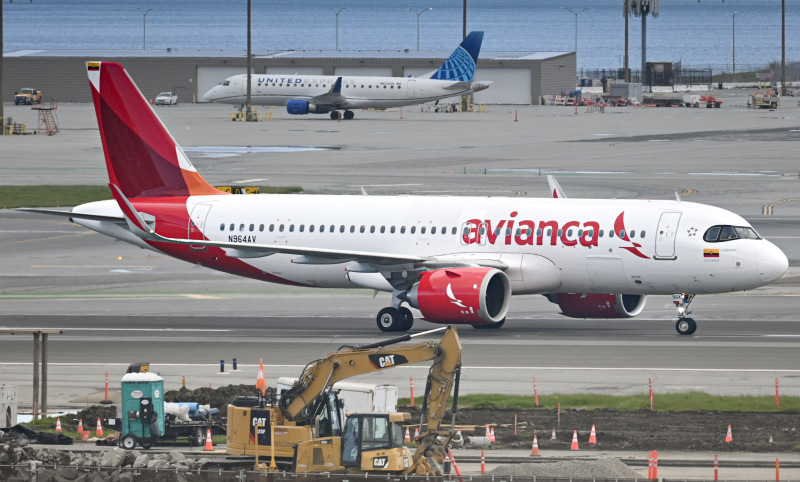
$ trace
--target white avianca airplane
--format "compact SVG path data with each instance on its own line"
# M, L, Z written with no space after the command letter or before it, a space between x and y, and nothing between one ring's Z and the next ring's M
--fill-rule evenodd
M475 70L484 32L476 31L470 33L438 70L417 78L357 76L333 76L270 74L251 75L251 105L286 106L288 113L299 115L312 113L321 114L330 113L330 117L335 120L339 118L339 110L343 110L343 118L347 120L355 118L352 109L374 108L379 109L419 104L483 90L489 87L490 82L473 82ZM204 94L205 101L241 105L246 103L247 74L231 76Z
M269 282L316 287L365 288L391 293L391 304L377 313L377 326L384 331L405 331L412 327L412 313L403 303L420 310L425 320L436 323L470 324L476 328L498 328L503 324L513 294L543 294L559 306L564 316L584 318L627 318L640 314L648 294L674 294L679 316L676 325L679 334L693 334L697 325L689 316L688 306L695 294L732 292L760 287L778 279L788 270L788 258L773 244L761 238L742 217L717 207L680 201L566 199L558 183L550 181L554 198L416 197L287 195L227 195L203 180L120 64L107 62L88 62L87 67L114 199L79 205L70 212L38 210L67 216L82 226L124 241L206 267Z

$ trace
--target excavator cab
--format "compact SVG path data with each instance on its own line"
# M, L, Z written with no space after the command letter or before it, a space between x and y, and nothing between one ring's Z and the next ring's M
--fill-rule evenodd
M410 420L410 413L373 414L354 414L348 417L342 439L342 453L341 464L346 467L358 467L365 471L401 471L407 469L411 463L411 454L409 450L404 444L404 432L401 422Z
M410 421L410 413L368 413L366 414L353 414L348 417L341 437L333 437L319 438L298 443L294 463L296 472L342 471L353 472L403 472L413 464L412 453L404 444L404 431L402 423Z

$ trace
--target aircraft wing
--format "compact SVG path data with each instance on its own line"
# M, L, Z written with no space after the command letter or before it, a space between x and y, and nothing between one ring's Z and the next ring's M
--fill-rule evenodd
M554 198L566 199L567 197L563 191L560 185L557 181L554 176L548 174L547 179L551 193Z
M280 245L246 244L218 241L170 238L157 234L116 185L110 184L115 199L118 203L132 232L138 237L144 240L177 244L221 248L225 250L228 256L239 258L252 258L269 256L275 254L287 254L300 255L293 262L300 264L328 264L352 261L365 264L359 271L392 271L392 266L403 265L424 269L437 269L447 267L470 266L486 266L507 269L509 265L496 260L462 260L450 258L439 260L434 257L426 257L387 253Z
M348 98L341 94L342 81L342 77L338 77L328 92L311 98L310 102L319 106L334 107L345 105Z

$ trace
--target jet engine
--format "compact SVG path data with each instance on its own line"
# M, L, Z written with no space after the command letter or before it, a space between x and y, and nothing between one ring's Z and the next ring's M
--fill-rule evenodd
M454 268L434 270L422 273L420 281L405 293L405 298L411 306L420 310L425 320L430 322L472 324L496 323L504 320L509 306L511 292L509 279L501 270L483 267L481 268Z
M639 315L645 305L646 295L616 294L602 294L560 293L548 295L550 301L559 305L563 315L573 318L631 318Z
M286 106L288 114L297 115L302 115L312 113L327 113L328 110L321 109L316 105L304 100L292 99L287 102Z

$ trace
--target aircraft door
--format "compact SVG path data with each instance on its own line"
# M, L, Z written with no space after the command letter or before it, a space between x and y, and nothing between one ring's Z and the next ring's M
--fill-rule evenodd
M675 243L679 221L682 213L678 212L666 212L661 214L656 234L655 254L654 259L667 260L672 260L676 259L675 250Z
M193 209L190 216L188 231L188 238L194 240L204 240L206 236L204 236L206 220L209 212L211 208L211 204L197 204ZM190 245L190 248L194 250L206 250L206 247L199 245L198 246Z
M408 79L407 88L407 94L408 98L414 98L415 96L415 87L416 81L413 79Z

